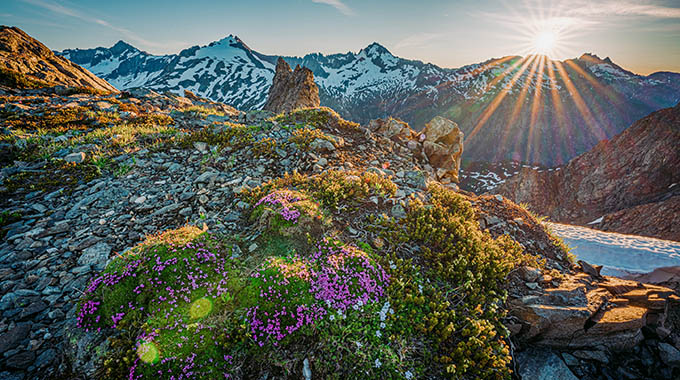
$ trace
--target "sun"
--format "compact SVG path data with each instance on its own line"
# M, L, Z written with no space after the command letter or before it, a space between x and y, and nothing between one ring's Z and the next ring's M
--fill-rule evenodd
M552 30L543 30L536 34L533 40L533 48L535 54L542 55L551 56L554 52L558 41L558 37L556 33Z

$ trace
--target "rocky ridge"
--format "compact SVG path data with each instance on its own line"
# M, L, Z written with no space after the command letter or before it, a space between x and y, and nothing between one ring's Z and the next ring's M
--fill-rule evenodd
M674 107L657 111L638 121L622 133L609 140L602 141L590 151L572 160L566 166L541 171L530 168L525 168L494 190L518 202L525 202L536 212L558 222L581 224L608 231L642 235L680 241L680 232L677 228L677 219L680 214L679 204L680 192L680 152L677 148L680 143L680 103Z
M15 27L0 26L0 68L4 70L3 75L22 75L45 86L57 86L82 87L100 91L117 92L117 89L104 80L94 75L87 70L60 56L56 55L44 45L30 36L20 29Z

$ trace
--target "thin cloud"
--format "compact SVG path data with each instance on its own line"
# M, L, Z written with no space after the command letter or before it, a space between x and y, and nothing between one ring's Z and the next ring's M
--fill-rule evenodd
M399 41L395 46L396 49L411 47L421 47L432 41L437 39L442 36L442 34L436 33L417 33L419 34L412 35Z
M23 0L24 2L41 7L54 13L76 18L83 21L92 22L115 31L121 34L126 38L147 47L166 47L166 45L157 43L144 39L133 32L127 29L113 25L104 20L93 17L72 9L50 1L38 0Z
M348 16L353 15L354 15L354 11L345 4L340 0L312 0L313 3L324 4L329 5L335 8L340 12Z
M642 16L657 18L680 18L680 8L674 7L669 7L649 2L643 3L636 3L625 1L608 1L601 3L584 3L580 6L572 7L572 12L583 16L594 15Z

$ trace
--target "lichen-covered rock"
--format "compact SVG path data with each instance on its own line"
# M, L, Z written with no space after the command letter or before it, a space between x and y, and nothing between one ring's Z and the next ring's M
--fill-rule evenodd
M320 107L319 91L317 86L314 82L314 77L312 71L305 67L297 66L293 72L290 67L281 57L277 62L276 71L266 104L265 103L264 109L275 113L288 112L298 108L316 107Z

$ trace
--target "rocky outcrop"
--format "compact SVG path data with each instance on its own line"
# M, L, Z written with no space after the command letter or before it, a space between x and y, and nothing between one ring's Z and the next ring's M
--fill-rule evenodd
M305 67L296 66L294 72L283 58L279 58L276 67L276 73L274 77L264 109L275 113L288 112L298 108L316 107L320 107L319 92L318 88L314 81L314 76L311 70Z
M410 150L426 159L435 177L444 183L458 182L458 177L463 149L463 134L455 122L442 117L437 116L428 123L423 131L419 133L411 129L407 123L394 118L382 119L376 119L369 122L367 127L370 131L383 136L395 142L405 142Z
M568 277L556 287L540 285L536 287L529 294L511 301L510 314L521 321L522 327L514 336L520 340L544 346L567 348L592 348L603 345L612 351L629 350L643 340L642 328L646 326L650 328L666 328L665 322L669 307L677 308L680 304L680 298L673 295L674 291L668 288L610 277L599 280L585 273L579 273L572 277Z
M18 28L14 27L0 26L0 67L10 73L22 74L31 79L44 82L46 86L53 86L58 85L72 87L81 87L110 92L117 92L117 89L104 80L94 75L87 70L60 56L55 55L50 49Z
M680 231L677 227L680 221L680 158L680 105L655 112L635 123L629 128L609 141L603 141L590 151L572 160L565 166L550 170L538 170L526 168L495 190L518 202L528 203L531 209L539 214L548 216L554 221L591 226L609 231L638 234L672 240L680 240Z
M424 151L431 165L444 171L438 173L438 178L448 177L457 182L463 148L463 134L456 123L440 116L437 116L424 126L421 136Z

